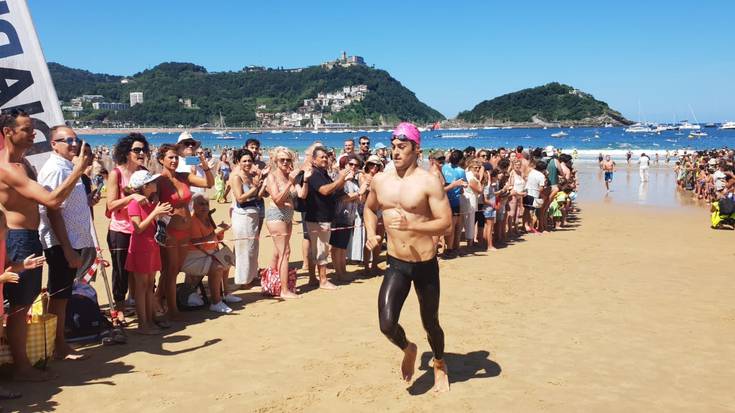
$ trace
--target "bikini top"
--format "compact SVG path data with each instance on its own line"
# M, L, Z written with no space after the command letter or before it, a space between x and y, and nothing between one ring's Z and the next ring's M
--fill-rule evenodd
M180 194L177 188L173 183L169 182L170 183L162 185L159 189L160 202L164 203L166 202L170 203L173 208L183 207L188 206L192 198L192 194L188 185L184 185L182 193Z

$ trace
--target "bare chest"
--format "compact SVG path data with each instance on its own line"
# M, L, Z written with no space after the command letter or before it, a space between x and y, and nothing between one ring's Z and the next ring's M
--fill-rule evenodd
M377 194L378 201L382 209L399 208L407 212L416 214L426 211L428 205L426 193L426 189L418 182L411 180L402 180L395 179L391 180L385 180L377 189Z

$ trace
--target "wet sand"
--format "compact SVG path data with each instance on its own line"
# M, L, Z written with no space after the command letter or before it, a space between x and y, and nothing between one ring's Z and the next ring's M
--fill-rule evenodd
M130 332L129 344L109 347L93 346L86 350L93 358L82 362L52 362L50 367L62 377L46 384L3 383L26 394L23 399L1 403L8 410L107 411L257 411L261 412L382 411L416 412L431 411L734 411L732 385L735 375L735 302L735 282L726 269L734 263L733 232L709 230L706 209L688 206L660 208L657 184L649 183L646 201L640 204L635 176L617 175L612 195L595 192L595 169L583 173L578 219L562 230L541 236L528 236L499 251L440 262L442 293L440 319L446 335L446 348L452 386L451 393L435 396L429 389L434 379L427 362L431 356L420 322L415 294L411 292L402 311L401 323L419 347L418 371L409 385L399 379L401 354L379 331L376 306L381 277L355 280L335 292L308 290L305 277L298 278L303 293L302 300L283 302L264 298L255 290L238 292L247 304L234 306L236 314L221 316L205 311L187 314L191 322L173 327L164 337L141 337ZM271 239L262 239L260 263L266 263L273 249ZM300 234L292 238L293 265L300 265ZM217 214L223 216L226 209L219 205ZM100 279L97 291L104 300ZM661 183L673 189L672 181Z

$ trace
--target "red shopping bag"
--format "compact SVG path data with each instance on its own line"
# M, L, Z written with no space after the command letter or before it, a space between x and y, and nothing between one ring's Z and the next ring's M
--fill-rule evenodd
M261 287L264 294L276 297L280 296L281 290L281 282L278 270L270 268L265 268L260 270ZM289 269L288 276L288 290L295 293L296 281L296 269Z

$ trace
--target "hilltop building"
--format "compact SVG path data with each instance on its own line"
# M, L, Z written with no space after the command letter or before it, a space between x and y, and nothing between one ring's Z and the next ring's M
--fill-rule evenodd
M341 55L337 60L324 62L321 66L331 70L335 66L345 67L358 66L365 66L366 64L364 58L360 56L347 56L347 53L343 51Z
M144 102L143 97L143 92L131 92L130 95L130 107L134 106L137 104L141 104Z

